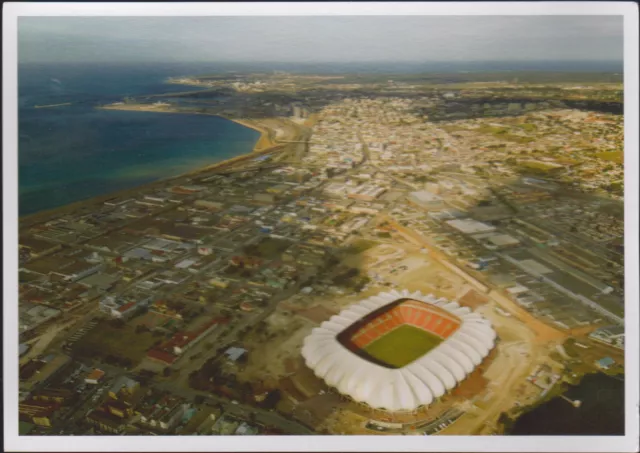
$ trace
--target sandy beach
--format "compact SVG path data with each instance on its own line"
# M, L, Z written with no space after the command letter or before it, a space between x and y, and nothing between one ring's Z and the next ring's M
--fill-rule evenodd
M254 148L253 152L262 151L276 145L275 140L275 136L287 140L286 131L288 128L283 127L284 120L275 118L259 119L240 119L230 118L220 114L204 113L196 111L182 110L176 108L169 105L145 104L113 104L99 107L97 109L108 110L139 111L148 112L182 114L191 114L217 116L227 119L260 132L261 136L256 144Z

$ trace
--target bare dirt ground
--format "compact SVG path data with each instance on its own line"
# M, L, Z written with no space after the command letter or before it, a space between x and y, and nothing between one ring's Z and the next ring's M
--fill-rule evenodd
M527 383L526 378L539 363L550 363L549 353L567 337L567 333L553 328L540 321L502 295L494 292L484 296L483 304L478 304L475 309L492 321L500 340L493 361L482 376L489 382L485 390L470 399L470 408L461 418L439 433L444 435L453 434L488 433L495 429L495 422L500 413L510 409L516 404L526 404L539 396L540 389ZM392 251L389 245L382 245L365 251L364 270L374 271L387 281L412 291L417 290L453 300L463 296L471 289L462 277L451 272L430 254L423 254L414 246L406 245L394 247L406 251L401 257ZM335 433L370 434L374 433L364 427L367 414L352 410L347 406L332 414L323 424L323 428ZM496 305L512 315L508 317L496 313ZM364 297L381 289L374 288L359 296ZM379 414L372 413L369 418L379 418ZM392 269L403 269L392 274ZM367 269L368 263L373 265L371 269Z
M238 375L240 379L250 381L271 378L278 379L287 375L287 367L288 359L296 359L300 356L300 352L304 339L317 324L302 316L289 311L278 310L266 320L267 327L264 334L253 333L244 340L244 345L250 352L248 363L243 370L239 371Z
M492 291L489 295L501 308L511 313L513 317L526 324L536 335L535 341L539 343L545 343L551 341L560 341L568 337L569 333L552 327L536 318L524 309L508 298L496 291Z
M333 393L305 365L299 354L303 341L313 328L347 306L365 298L396 287L455 300L465 295L471 287L462 276L454 273L441 263L442 258L421 252L419 245L382 243L369 248L358 254L346 257L343 263L348 266L358 266L362 273L370 276L373 282L360 293L331 293L297 296L281 303L278 310L268 319L263 338L258 335L247 343L252 352L249 362L239 377L248 380L264 378L266 374L273 378L288 379L286 387L290 387L298 400L288 402L289 410L294 416L315 427L317 431L338 434L381 434L365 428L366 421L372 419L385 421L388 416L381 412L368 410ZM447 397L423 413L403 416L410 423L423 423L432 420L453 404L465 406L465 414L438 434L489 434L495 430L498 416L518 404L528 404L537 398L541 390L527 382L526 378L538 364L544 363L558 365L548 356L569 334L553 328L538 320L504 296L494 291L482 296L482 301L476 305L476 310L492 321L499 338L493 358L479 378L483 383L479 388L478 393ZM500 315L495 307L499 307L511 316Z
M562 342L566 335L533 318L534 323L529 317L522 319L515 316L506 317L495 312L496 305L510 312L505 306L505 301L493 299L477 311L491 320L500 340L498 345L496 358L483 376L490 382L486 391L476 396L474 410L469 411L457 421L438 434L447 435L490 434L496 427L495 423L500 413L509 410L517 404L528 404L537 398L541 390L526 382L526 377L540 364L557 365L549 356L558 342Z
M449 271L429 255L421 252L419 247L409 244L382 244L371 248L358 255L348 257L344 262L347 266L358 262L361 271L373 277L374 281L379 279L383 282L390 283L395 286L412 291L420 291L426 294L433 294L439 297L446 297L454 300L464 282L463 279ZM383 289L379 288L370 293L375 294ZM369 292L360 295L367 298Z

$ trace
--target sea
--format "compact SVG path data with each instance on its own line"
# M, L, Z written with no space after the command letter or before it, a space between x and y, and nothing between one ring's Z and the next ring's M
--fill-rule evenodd
M101 66L85 64L29 64L18 67L18 191L20 216L26 215L112 192L131 188L250 152L259 138L257 131L219 117L199 115L99 110L95 106L122 100L126 96L187 91L195 88L164 83L168 77L207 73L217 68L203 65L119 65ZM47 105L71 103L65 106L35 109L34 105Z
M624 378L620 376L611 376L601 373L586 375L577 386L571 386L564 395L571 400L580 400L582 404L578 409L574 407L564 399L557 397L541 405L519 417L508 434L515 435L625 435L625 413Z
M427 62L421 63L328 63L319 64L261 63L136 63L101 65L86 63L18 64L18 137L19 212L21 216L158 180L251 151L259 136L256 131L218 117L197 115L97 110L95 106L119 101L128 96L196 90L198 88L167 84L165 80L170 77L242 71L263 72L279 71L320 73L361 72L371 73L466 72L534 70L543 71L618 71L619 63L513 62ZM35 109L34 105L48 105L70 103L65 106Z

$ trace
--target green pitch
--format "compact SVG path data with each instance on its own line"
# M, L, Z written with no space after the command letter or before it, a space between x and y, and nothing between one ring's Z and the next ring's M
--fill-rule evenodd
M400 368L414 361L443 341L440 338L419 328L406 324L399 327L374 341L363 349L365 352L375 359L385 363L393 368Z

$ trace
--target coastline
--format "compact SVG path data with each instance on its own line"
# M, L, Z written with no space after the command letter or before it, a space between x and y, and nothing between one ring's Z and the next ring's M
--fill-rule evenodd
M97 107L100 110L109 110L132 111L159 113L186 114L215 116L229 120L248 128L255 130L261 134L252 152L257 152L262 151L268 148L276 146L275 140L272 137L273 130L270 130L268 126L259 123L259 120L247 118L241 119L231 118L221 114L206 113L195 111L185 111L163 105L159 106L155 106L152 104L115 104ZM262 121L274 120L279 121L278 119L272 118L267 118Z
M252 151L180 174L158 179L148 183L98 196L85 199L61 206L17 217L21 229L47 220L56 215L60 215L88 205L100 203L115 197L124 196L140 190L151 189L154 185L184 178L192 177L202 173L212 171L239 164L245 161L254 159L260 156L287 151L288 145L277 143L275 137L280 136L284 139L294 139L299 126L282 118L274 118L254 119L250 118L236 119L217 114L177 110L173 109L152 107L148 105L124 105L95 107L104 110L115 110L138 111L180 114L191 114L217 116L255 130L261 134Z
M543 435L548 433L548 422L549 417L554 418L554 413L563 412L560 416L556 417L554 421L565 428L568 432L557 432L549 433L551 435L581 435L590 434L587 432L576 432L583 423L583 418L595 408L599 408L598 412L607 414L609 409L615 406L620 399L624 400L625 397L601 399L593 396L595 388L609 392L620 385L608 379L612 379L623 383L620 390L624 395L624 373L622 377L595 370L582 376L579 382L562 387L548 395L545 399L528 406L521 407L519 411L503 420L502 430L504 435ZM562 396L579 400L584 404L579 407L583 410L571 407L569 402L563 400ZM528 421L529 425L535 428L534 432L523 432L523 417ZM607 432L600 433L600 435L618 435L624 432L624 422L619 425L621 433ZM610 414L617 414L619 410L615 409ZM609 385L603 388L602 383L609 383ZM599 417L595 417L596 423Z

